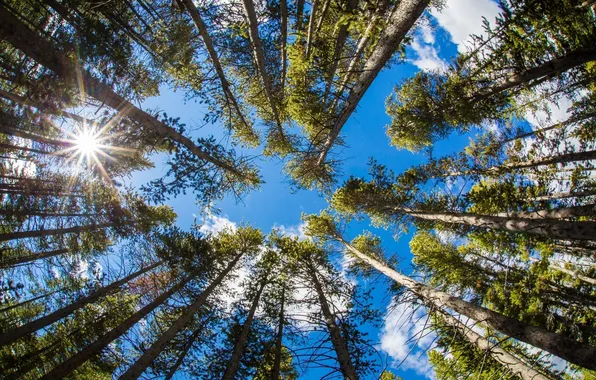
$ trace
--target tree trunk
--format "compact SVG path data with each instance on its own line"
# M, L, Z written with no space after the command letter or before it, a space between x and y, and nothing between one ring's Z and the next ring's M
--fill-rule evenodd
M276 340L276 344L274 362L272 368L270 380L280 380L281 360L283 340L284 320L285 292L285 285L282 289L281 304L280 309L278 329Z
M327 104L327 99L331 90L336 72L339 65L339 63L342 58L342 53L343 49L348 37L348 24L342 24L339 28L330 69L329 69L327 81L323 98L323 104ZM346 12L352 13L354 9L358 6L358 0L347 0L347 7Z
M297 0L296 9L296 17L295 30L299 33L302 29L303 14L304 6L304 1L306 0Z
M198 328L198 329L194 331L190 338L188 340L182 352L178 356L176 361L164 379L165 380L171 380L176 373L178 369L182 364L186 356L194 343L202 331L202 328Z
M467 213L434 213L403 209L407 214L417 219L441 222L451 224L458 224L467 226L485 228L508 231L518 233L525 233L557 239L582 240L592 241L596 239L596 222L580 222L559 220L541 219L513 218Z
M535 202L554 200L561 199L572 198L577 197L577 198L593 196L596 195L596 190L586 190L588 191L570 192L560 192L552 193L547 195L537 196L532 198L528 198L528 201Z
M316 274L316 270L313 265L309 264L308 267L309 272L308 275L310 276L318 296L322 312L325 322L330 334L331 340L337 356L341 372L346 380L358 380L359 378L352 363L348 349L347 343L342 336L340 328L336 323L334 314L332 313L320 282Z
M62 288L57 290L40 295L19 303L0 309L0 313L6 312L13 309L24 306L31 303L36 301L50 296L56 293L58 293L63 291L67 289L68 288Z
M506 212L496 214L495 216L513 218L518 218L541 219L545 218L552 219L561 219L585 216L592 216L596 215L596 204L587 204L589 205L574 206L557 208L552 210L541 210L517 212L508 213Z
M230 359L222 377L222 380L233 380L239 367L246 343L251 327L252 322L258 306L262 292L267 283L265 278L261 283L254 298L247 317L243 325L241 333L236 342Z
M363 261L406 288L427 302L431 303L439 309L449 308L476 321L484 323L495 330L513 338L549 352L570 362L589 369L596 369L596 361L592 358L596 357L596 347L581 343L567 337L527 324L485 308L463 300L414 280L399 273L378 261L357 250L341 238L337 237L347 250Z
M529 132L518 135L502 141L502 144L510 143L511 142L533 136L537 134L542 134L546 132L551 130L556 129L567 126L574 123L596 116L596 112L594 112L576 116L567 119L567 120L539 129L534 130Z
M111 330L67 360L56 367L40 379L44 380L53 380L65 378L85 362L99 354L104 348L127 331L134 325L166 301L175 293L181 289L197 275L200 271L195 271L183 279L167 291L162 294L153 301L131 316L124 321L117 327Z
M308 61L310 57L310 53L312 44L312 40L314 37L314 31L316 16L319 4L319 0L313 0L311 10L308 27L306 46L305 55L306 53L306 60Z
M54 312L30 322L17 328L0 335L0 347L13 343L22 337L42 329L82 308L86 305L95 301L119 289L122 285L139 276L155 268L164 262L159 262L131 274L122 279L100 289Z
M8 241L12 240L29 238L38 237L44 237L48 236L61 235L71 233L79 233L111 227L115 225L112 223L105 223L101 224L95 224L83 226L78 226L66 228L56 229L39 230L7 233L5 234L0 234L0 241Z
M184 146L197 157L243 179L245 175L230 164L211 156L187 138L174 129L134 105L113 91L109 86L94 78L91 73L78 68L74 62L56 51L49 42L43 39L14 16L5 7L0 5L0 36L29 57L52 71L65 82L76 84L77 72L82 82L84 91L90 96L129 117L137 122L142 126L150 128L161 137L169 139Z
M471 102L476 102L484 99L522 84L527 83L533 80L538 80L542 78L559 74L580 65L596 60L596 48L587 48L585 49L577 50L530 69L522 73L514 73L500 83L492 87L483 90L471 98Z
M238 262L244 253L239 253L213 281L194 301L183 313L152 345L149 349L145 351L141 357L136 360L136 362L118 379L123 380L137 379L147 368L163 350L170 341L184 328L189 324L194 316L205 303L211 294L221 283Z
M15 129L2 125L0 128L0 133L8 135L22 138L27 139L38 142L44 144L66 147L67 148L71 148L77 144L73 141L62 139L55 139L42 136L28 132Z
M575 279L578 279L591 285L596 286L596 279L585 276L576 271L573 271L560 266L556 265L554 263L549 265L549 268L566 274L570 276Z
M26 263L32 262L41 259L50 257L54 257L60 255L68 253L70 251L67 249L58 249L50 251L44 252L40 252L32 255L28 255L20 257L0 261L0 269L4 269Z
M332 128L323 146L317 161L318 166L322 165L329 151L333 145L341 130L372 83L385 64L399 47L403 39L426 8L431 0L401 0L397 6L389 21L372 54L365 64L363 69L349 95L344 107Z
M521 360L498 345L491 342L486 338L475 332L469 327L465 325L452 316L446 313L441 313L440 317L443 322L455 329L468 341L482 351L488 352L494 360L500 363L512 373L519 376L524 380L550 380L550 379L526 364Z
M282 65L281 82L281 90L280 88L282 103L285 92L285 86L287 70L287 45L288 23L288 19L287 0L280 0L281 27L281 61Z
M177 0L181 8L182 9L186 8L192 19L204 43L212 63L221 83L224 93L231 102L236 113L246 127L252 129L241 110L237 100L226 77L212 40L209 34L206 26L197 8L192 0Z
M270 78L266 69L265 59L260 38L258 32L258 22L255 9L254 8L253 0L242 0L243 2L245 13L249 25L249 34L253 49L254 57L257 64L259 74L263 83L265 94L269 103L279 132L281 137L284 138L284 133L277 107L273 98L273 92Z

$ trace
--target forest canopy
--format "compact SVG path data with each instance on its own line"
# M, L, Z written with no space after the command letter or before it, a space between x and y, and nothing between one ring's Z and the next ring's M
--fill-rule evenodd
M2 379L358 379L595 379L596 367L596 1L577 0L473 0L496 11L465 42L447 41L444 19L456 0L151 0L1 0L0 5L0 370ZM275 220L281 212L301 221L294 229ZM458 48L448 60L432 49L438 39L443 50ZM243 217L241 224L224 218L232 209Z

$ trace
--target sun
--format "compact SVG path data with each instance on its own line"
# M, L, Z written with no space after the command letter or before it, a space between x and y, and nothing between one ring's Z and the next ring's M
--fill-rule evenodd
M87 128L80 131L78 135L76 135L75 140L76 147L79 153L88 157L89 159L92 155L96 154L101 147L99 136L90 129Z

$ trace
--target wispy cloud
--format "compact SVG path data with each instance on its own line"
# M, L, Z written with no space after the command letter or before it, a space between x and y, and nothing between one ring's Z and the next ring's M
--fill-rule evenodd
M428 71L439 70L445 70L448 66L446 62L439 57L437 48L435 45L436 40L435 37L434 32L430 25L426 24L422 24L418 29L414 35L413 40L410 46L415 54L416 58L409 60L415 65L422 70Z

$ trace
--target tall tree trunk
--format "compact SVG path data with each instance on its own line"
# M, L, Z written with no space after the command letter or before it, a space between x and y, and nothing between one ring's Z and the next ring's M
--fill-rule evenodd
M596 116L596 112L588 113L571 117L564 121L556 123L544 128L538 129L525 133L518 135L502 141L502 144L510 143L511 142L533 136L537 134L542 134L548 131L564 127Z
M583 64L596 60L596 48L586 48L571 52L561 57L556 58L552 60L530 69L522 73L514 73L501 82L489 88L483 90L470 99L474 102L479 101L517 86L535 80L539 80L543 78L561 73Z
M372 54L365 64L363 69L350 93L344 107L332 128L323 146L317 161L318 166L322 165L329 151L333 145L341 130L372 83L378 74L397 49L410 29L411 29L431 0L402 0L398 4L389 21Z
M281 82L281 88L280 90L282 102L285 94L285 88L287 69L287 45L288 23L288 17L287 0L280 0L281 27L281 61L282 65Z
M149 349L145 351L141 357L137 359L135 363L119 378L123 380L137 379L147 368L163 350L170 341L184 328L189 324L194 316L205 303L211 294L221 283L238 262L244 253L239 253L213 281L194 301L182 314L152 345Z
M253 49L254 57L257 64L259 74L263 83L265 94L270 105L277 127L280 137L285 139L283 128L276 104L273 95L271 80L266 69L265 58L260 38L258 32L258 22L255 9L254 8L253 0L242 0L243 2L245 13L249 25L249 34Z
M75 146L76 142L63 139L58 139L50 138L42 136L32 133L15 129L2 125L0 127L0 133L8 135L22 138L27 139L38 142L44 144L66 147L67 148L71 148Z
M64 110L59 110L55 111L41 105L30 102L26 98L0 89L0 97L10 100L21 105L34 107L43 112L49 112L56 116L63 116L81 123L88 125L93 125L94 121L66 111Z
M263 290L267 283L267 279L263 279L254 298L247 317L244 323L239 337L234 346L232 354L222 377L222 380L233 380L239 367L250 330L260 299Z
M73 227L56 229L38 230L18 232L14 232L10 233L0 234L0 241L6 241L29 238L62 235L70 233L79 233L96 230L104 228L113 227L115 223L104 223L102 224L95 224L83 226L77 226ZM131 222L126 224L132 224Z
M553 263L549 265L549 268L564 273L568 275L574 279L578 279L593 286L596 286L596 279L582 275L577 271L573 271Z
M596 357L596 347L576 341L568 337L548 331L539 327L532 326L501 314L458 298L414 280L397 272L380 262L354 248L339 236L337 238L346 248L350 253L408 289L427 302L432 304L441 310L449 308L476 321L480 321L499 332L526 343L549 352L570 362L589 369L596 369L596 361L592 358Z
M67 289L68 288L63 288L56 290L46 293L40 295L29 299L24 301L17 304L11 305L7 307L0 309L0 313L6 312L13 309L20 307L22 307L26 305L41 299L48 297L52 295L63 291Z
M357 380L359 379L350 357L347 343L342 335L339 327L335 321L335 316L331 311L326 297L321 284L317 276L316 268L310 262L308 265L309 275L312 281L318 296L321 309L326 325L329 331L332 343L336 353L340 368L340 370L346 380Z
M211 37L208 32L207 27L202 18L197 8L192 0L177 0L181 8L182 9L186 8L192 19L205 45L211 61L220 81L225 95L231 102L236 113L246 127L252 130L252 126L247 121L232 90L231 90L229 81L227 80L222 66L216 51Z
M475 214L471 213L454 213L427 212L415 210L403 209L408 215L418 219L441 222L451 224L458 224L467 226L485 228L508 231L518 233L525 233L557 239L582 240L592 241L596 240L596 222L580 222L560 220L542 219L513 218Z
M306 46L305 52L307 62L310 58L310 54L312 45L312 41L314 37L314 30L316 19L316 15L318 8L319 4L319 0L313 0L311 10L308 27Z
M349 24L343 23L339 28L330 69L329 68L327 81L323 98L323 104L327 104L327 100L332 87L336 72L339 65L340 60L342 60L342 52L348 37L348 30ZM347 0L347 7L346 11L351 14L358 5L358 0Z
M186 356L192 347L198 337L202 331L202 327L195 330L191 336L187 341L181 353L179 353L176 361L164 379L165 380L171 380L176 373L179 368L182 364Z
M545 195L528 198L528 201L536 202L553 200L571 198L577 197L577 198L593 196L596 195L596 189L594 190L590 190L575 192L576 191L564 192L557 192Z
M40 379L44 380L52 380L65 378L85 362L99 354L101 351L113 341L122 335L138 322L170 298L175 293L181 289L197 275L200 271L195 271L183 279L167 291L162 294L153 301L135 313L124 321L117 327L111 330L92 343L88 345L80 351L53 369Z
M295 30L299 33L302 29L303 14L304 6L304 1L306 0L297 0L296 3L296 17Z
M443 322L452 327L457 331L469 342L480 350L489 353L491 357L502 365L514 374L519 376L524 380L550 380L550 379L526 364L521 360L498 345L491 342L487 339L459 321L454 317L446 313L441 313L440 318Z
M272 368L270 380L280 380L281 363L281 359L283 342L284 318L285 294L285 286L282 285L282 290L278 329L276 340L276 344L274 362Z
M151 128L157 135L171 140L185 147L198 158L214 165L243 179L244 174L230 164L222 161L208 154L189 139L174 129L137 107L115 92L107 85L93 77L91 73L77 67L73 61L57 52L50 43L31 30L7 10L4 6L0 5L0 37L11 44L29 57L52 71L67 83L76 83L77 72L83 83L83 90L90 96L118 111L137 122L142 126Z
M557 208L552 210L537 210L533 211L511 212L512 213L504 212L495 214L495 216L503 217L516 218L543 219L543 218L556 219L561 219L585 216L596 216L596 204L587 204L589 205L574 206Z
M82 308L86 305L95 301L118 290L123 285L133 279L148 272L164 263L158 262L131 274L122 279L100 289L70 304L43 317L37 319L0 335L0 347L13 343L24 336L30 334L50 325L55 322L66 317L76 311Z
M12 258L5 260L0 260L0 269L3 269L34 261L45 258L53 257L68 253L70 251L67 249L58 249L50 251L41 252L31 255L21 256L23 257Z

